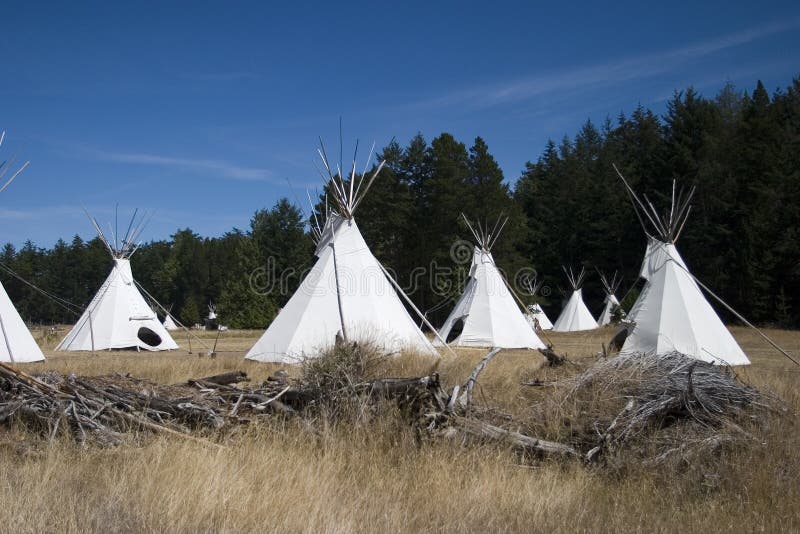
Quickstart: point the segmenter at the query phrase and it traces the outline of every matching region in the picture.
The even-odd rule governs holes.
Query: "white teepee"
[[[621,279],[616,271],[610,280],[602,273],[598,271],[602,283],[606,294],[604,302],[605,302],[604,308],[597,322],[598,322],[599,326],[604,326],[610,324],[613,318],[614,310],[620,306],[620,304],[615,294],[618,289],[621,282]]]
[[[39,361],[46,359],[11,301],[1,282],[0,285],[0,362],[23,363]],[[4,180],[6,175],[10,172],[15,163],[13,159],[0,162],[0,181]],[[10,177],[0,188],[0,192],[4,191],[28,165],[28,161],[13,172]],[[2,145],[6,132],[0,132],[0,146]]]
[[[162,324],[167,331],[173,331],[178,330],[178,327],[174,321],[171,315],[172,314],[167,314]]]
[[[687,195],[679,194],[677,199],[673,182],[672,203],[669,213],[661,217],[646,197],[647,206],[638,198],[620,173],[643,227],[645,217],[650,221],[658,237],[648,235],[647,249],[640,274],[646,281],[642,290],[628,317],[631,327],[620,353],[644,353],[663,354],[676,351],[691,357],[716,364],[733,365],[748,365],[749,360],[707,300],[676,249],[675,244],[688,217],[694,188]]]
[[[536,329],[537,327],[541,330],[552,330],[553,325],[538,302],[527,306],[527,310],[525,316],[529,323]],[[538,293],[542,285],[542,281],[538,281],[535,275],[523,281],[529,296],[533,297]]]
[[[246,355],[247,359],[265,362],[296,362],[304,358],[314,357],[339,339],[356,342],[362,340],[372,342],[391,354],[406,349],[437,356],[437,351],[411,318],[388,276],[365,242],[353,217],[354,212],[382,168],[383,162],[366,181],[366,172],[357,177],[354,164],[348,181],[332,175],[324,150],[319,153],[329,173],[332,194],[337,207],[328,213],[323,227],[316,225],[313,230],[318,242],[315,254],[319,258],[300,286],[257,342]]]
[[[538,327],[540,329],[544,331],[553,329],[553,325],[542,308],[538,303],[528,305],[528,310],[525,317],[534,328]]]
[[[4,288],[0,282],[0,362],[22,363],[40,361],[45,359],[44,355],[9,298]]]
[[[582,331],[594,329],[599,326],[592,316],[585,304],[582,297],[582,285],[585,275],[585,270],[583,267],[581,271],[576,277],[570,268],[569,272],[565,267],[564,270],[570,283],[572,293],[570,297],[556,321],[553,327],[553,331],[562,332]]]
[[[105,236],[95,220],[90,218],[101,239],[105,243],[113,258],[114,262],[111,272],[73,328],[61,342],[55,350],[64,351],[91,351],[109,349],[125,349],[132,348],[154,351],[178,349],[177,345],[153,311],[146,303],[136,284],[131,271],[130,258],[137,249],[136,241],[146,223],[145,217],[136,224],[135,212],[121,245],[110,242]]]
[[[441,336],[455,346],[514,348],[545,348],[545,344],[539,339],[532,326],[526,319],[505,280],[497,268],[490,251],[505,223],[499,220],[490,233],[479,226],[477,231],[466,221],[478,244],[474,249],[473,260],[465,289],[440,331]]]

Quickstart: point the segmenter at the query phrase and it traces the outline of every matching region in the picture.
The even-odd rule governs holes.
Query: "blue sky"
[[[674,90],[691,85],[711,97],[728,81],[748,90],[761,78],[770,91],[788,85],[800,72],[800,5],[795,2],[661,2],[620,2],[611,7],[599,2],[484,2],[290,3],[276,9],[265,2],[45,3],[6,2],[0,17],[0,43],[4,73],[0,87],[0,128],[8,132],[1,153],[31,160],[30,168],[0,197],[0,241],[18,245],[29,238],[41,246],[51,246],[58,237],[94,236],[80,206],[85,205],[100,221],[111,221],[116,203],[125,214],[137,207],[157,210],[144,239],[165,239],[178,228],[189,227],[203,235],[219,235],[234,227],[246,228],[255,209],[272,206],[280,196],[294,197],[287,180],[299,194],[320,182],[313,163],[318,135],[338,146],[338,120],[343,117],[345,143],[384,146],[395,136],[403,145],[419,130],[429,139],[446,130],[468,144],[480,134],[512,183],[527,161],[537,159],[547,139],[572,135],[588,117],[597,122],[642,104],[660,113]]]

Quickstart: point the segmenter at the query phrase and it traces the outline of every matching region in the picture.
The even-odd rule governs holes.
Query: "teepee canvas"
[[[167,314],[162,324],[167,331],[173,331],[178,330],[178,327],[170,314]]]
[[[178,349],[177,345],[143,297],[132,274],[130,263],[130,258],[137,249],[136,241],[146,222],[144,219],[134,226],[136,213],[120,246],[107,240],[95,219],[90,218],[101,239],[106,245],[113,258],[112,270],[78,321],[57,347],[57,351],[91,351],[109,349],[142,349],[152,351]]]
[[[9,298],[2,284],[0,282],[0,362],[23,363],[41,361],[45,359],[44,355]]]
[[[628,335],[620,353],[637,353],[664,354],[676,351],[699,360],[724,365],[748,365],[749,360],[705,297],[675,246],[690,212],[690,201],[694,191],[676,196],[674,183],[671,208],[664,216],[660,215],[646,198],[647,206],[638,198],[620,173],[643,227],[645,217],[655,230],[656,236],[648,234],[648,242],[645,256],[640,273],[646,283],[627,318],[630,322]]]
[[[538,328],[542,330],[553,330],[553,325],[542,308],[539,304],[532,304],[527,306],[527,310],[526,317],[529,322],[534,328]]]
[[[545,344],[539,339],[532,326],[526,319],[505,280],[495,264],[490,250],[505,223],[499,220],[490,233],[479,225],[477,231],[466,221],[478,244],[474,247],[473,260],[465,289],[440,331],[441,337],[454,346],[513,348],[545,348]]]
[[[1,282],[0,285],[0,362],[23,363],[41,361],[45,359],[43,354],[24,322],[15,308]],[[11,173],[10,177],[0,188],[0,193],[6,189],[28,165],[28,161]],[[4,180],[14,165],[13,159],[0,162],[0,181]],[[5,132],[0,132],[0,147],[5,137]]]
[[[604,302],[604,308],[597,322],[598,322],[599,326],[604,326],[610,324],[613,319],[614,310],[620,306],[620,304],[615,294],[619,287],[621,280],[616,271],[611,279],[609,279],[602,273],[598,272],[606,294]]]
[[[365,174],[356,177],[354,164],[348,181],[333,175],[323,150],[320,155],[325,166],[329,171],[330,186],[336,205],[327,215],[324,225],[317,225],[313,228],[317,241],[316,255],[317,261],[300,286],[257,342],[246,355],[247,359],[265,362],[281,362],[290,363],[318,355],[320,351],[332,346],[337,339],[349,342],[369,341],[389,353],[395,353],[406,349],[432,355],[439,355],[425,335],[411,318],[387,273],[370,251],[353,217],[354,212],[382,168],[383,162],[367,180]]]
[[[527,306],[527,310],[525,315],[527,320],[535,329],[546,330],[552,330],[553,325],[538,302]],[[542,281],[537,280],[535,275],[522,281],[529,296],[534,297],[539,291],[542,285]]]
[[[565,267],[564,269],[571,286],[572,292],[570,297],[553,326],[553,331],[562,332],[582,331],[594,329],[599,326],[592,316],[585,304],[582,297],[582,284],[585,277],[585,268],[576,277],[571,268],[568,272]]]

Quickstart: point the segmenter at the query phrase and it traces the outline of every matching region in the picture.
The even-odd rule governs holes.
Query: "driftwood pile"
[[[93,443],[103,446],[112,446],[121,443],[128,435],[149,432],[173,434],[192,440],[200,440],[191,434],[199,429],[220,429],[236,416],[236,410],[246,407],[254,412],[271,410],[290,409],[272,397],[280,383],[250,390],[239,390],[228,385],[248,378],[244,373],[237,372],[196,380],[177,386],[160,386],[149,381],[124,375],[94,377],[62,376],[51,370],[38,377],[34,377],[0,362],[0,424],[17,422],[52,439],[63,433],[69,434],[81,443]]]
[[[239,371],[187,381],[183,384],[165,386],[126,375],[93,377],[63,376],[51,371],[36,378],[0,362],[0,424],[19,423],[51,440],[64,432],[80,443],[90,443],[101,446],[112,446],[122,443],[127,437],[144,433],[165,433],[219,447],[207,438],[214,436],[212,430],[250,422],[261,416],[297,416],[316,415],[323,404],[330,402],[330,391],[323,395],[318,386],[289,381],[284,372],[280,371],[258,386],[247,388],[235,386],[249,379],[244,372]],[[397,404],[412,423],[431,436],[452,436],[456,434],[507,442],[516,449],[541,453],[578,455],[572,448],[533,438],[480,421],[470,414],[472,392],[478,376],[488,362],[499,351],[492,351],[479,365],[464,385],[455,387],[449,395],[442,387],[438,374],[414,378],[384,378],[355,383],[348,388],[361,407],[389,401]]]
[[[624,355],[598,363],[583,373],[564,382],[565,396],[558,401],[563,404],[572,403],[585,419],[585,431],[576,447],[586,451],[584,457],[587,462],[597,462],[604,456],[635,453],[650,463],[660,463],[673,456],[687,456],[717,450],[723,445],[753,438],[745,428],[751,423],[764,423],[766,415],[781,411],[781,402],[776,397],[762,393],[741,381],[730,367],[719,366],[689,358],[679,353],[663,355]]]
[[[17,423],[49,440],[67,434],[78,442],[110,447],[137,436],[160,433],[219,446],[226,429],[270,417],[300,417],[312,422],[318,418],[381,417],[380,406],[393,405],[424,439],[448,439],[463,443],[496,441],[525,453],[571,457],[594,464],[654,437],[661,430],[688,424],[699,430],[696,440],[713,449],[734,435],[747,436],[740,422],[757,416],[759,410],[772,410],[773,400],[742,383],[732,371],[674,354],[666,357],[626,356],[600,362],[578,376],[553,383],[529,421],[505,421],[504,426],[516,425],[513,430],[497,426],[489,408],[473,404],[473,392],[482,371],[500,351],[495,348],[482,359],[464,383],[445,390],[437,373],[415,378],[379,378],[368,350],[356,346],[335,348],[332,353],[307,365],[300,379],[292,380],[281,370],[259,385],[242,386],[249,378],[241,371],[191,380],[181,384],[163,385],[125,375],[96,377],[62,376],[50,370],[37,378],[0,363],[0,424]],[[659,450],[657,459],[686,451],[679,432],[674,440]],[[535,421],[557,416],[565,421],[555,426],[570,430],[565,434]],[[530,433],[548,436],[549,440],[533,438]],[[572,413],[563,409],[567,404],[574,407]]]

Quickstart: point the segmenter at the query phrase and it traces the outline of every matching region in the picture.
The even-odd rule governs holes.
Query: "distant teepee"
[[[99,236],[108,249],[114,262],[111,272],[81,317],[55,350],[62,351],[86,351],[133,348],[154,351],[177,349],[177,345],[153,311],[147,304],[139,290],[131,272],[130,258],[138,248],[137,240],[147,222],[145,217],[137,221],[135,211],[121,244],[107,239],[94,217],[89,217]]]
[[[526,319],[501,273],[495,265],[491,250],[507,219],[499,219],[492,229],[481,227],[479,223],[476,230],[464,216],[464,218],[477,243],[474,248],[472,264],[465,289],[440,331],[441,337],[452,345],[463,346],[512,348],[545,348],[545,344],[539,339],[532,326]]]
[[[594,329],[599,326],[592,316],[585,304],[582,297],[582,286],[585,276],[585,268],[582,268],[579,274],[575,275],[571,267],[568,271],[565,267],[562,267],[569,281],[572,292],[570,297],[555,323],[552,331],[563,332],[581,331]]]
[[[17,311],[1,283],[0,284],[0,362],[21,363],[40,361],[46,359]],[[0,184],[10,172],[10,176],[0,188],[0,193],[6,189],[28,165],[28,161],[12,172],[11,169],[15,163],[14,158],[0,162]],[[5,137],[4,130],[0,135],[0,147]]]
[[[619,174],[628,192],[635,211],[648,237],[647,247],[640,274],[646,283],[627,317],[630,322],[628,335],[620,353],[639,353],[664,354],[676,351],[691,357],[716,364],[745,365],[751,363],[747,357],[706,299],[675,246],[691,209],[690,202],[694,192],[694,187],[686,194],[682,191],[676,195],[676,187],[673,181],[671,207],[663,216],[657,212],[652,203],[644,196],[646,204],[642,202],[624,178]],[[644,222],[645,218],[649,221],[656,235],[651,235]]]
[[[178,326],[177,325],[170,314],[167,314],[162,324],[167,331],[173,331],[178,330]]]
[[[603,273],[598,270],[599,275],[606,294],[604,302],[605,302],[604,308],[597,322],[598,322],[599,326],[604,326],[612,322],[615,309],[619,308],[620,304],[615,294],[618,289],[621,282],[621,278],[616,271],[612,278],[608,279]]]
[[[526,318],[531,325],[542,330],[552,330],[553,325],[538,302],[527,306]],[[541,288],[543,282],[538,280],[536,276],[525,281],[524,284],[529,296],[533,297],[538,293]]]
[[[323,225],[318,224],[312,228],[317,242],[316,255],[318,259],[299,287],[261,337],[246,355],[247,359],[265,362],[296,362],[304,358],[316,356],[339,340],[349,342],[370,341],[390,354],[408,349],[431,355],[439,354],[410,316],[388,274],[369,250],[354,219],[354,213],[383,167],[383,161],[370,176],[356,176],[355,157],[348,181],[341,176],[341,171],[334,176],[323,148],[319,154],[328,173],[329,183],[335,205],[329,211]]]

